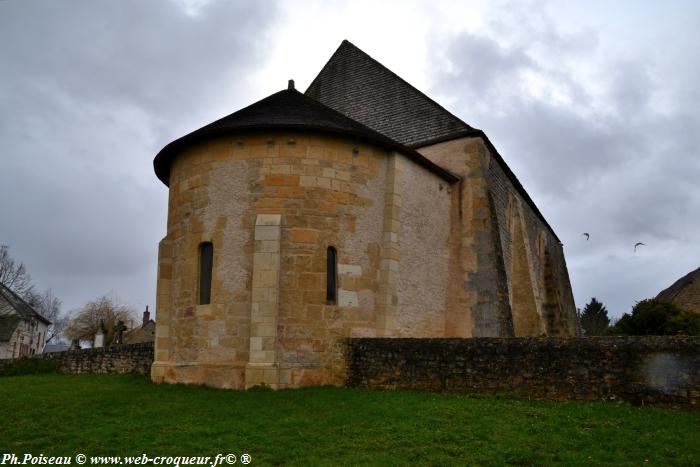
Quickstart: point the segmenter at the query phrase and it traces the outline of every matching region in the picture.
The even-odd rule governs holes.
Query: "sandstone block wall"
[[[87,373],[150,374],[151,365],[154,360],[154,346],[152,342],[91,349],[84,349],[36,355],[31,358],[57,362],[60,372],[76,374]],[[0,360],[0,366],[10,366],[15,360],[10,359]]]
[[[558,240],[516,188],[502,166],[481,138],[462,138],[420,148],[420,153],[464,178],[459,186],[459,217],[461,224],[456,269],[462,278],[463,290],[454,291],[451,322],[454,332],[446,334],[458,337],[490,337],[505,336],[576,335],[578,331],[575,307],[562,247]],[[462,319],[463,309],[469,309],[469,320]]]
[[[398,336],[407,337],[444,337],[450,296],[452,243],[456,237],[452,229],[452,195],[453,185],[403,158],[401,179],[396,182],[401,198],[398,216],[399,224],[397,248],[399,257],[396,281]]]
[[[343,383],[342,339],[351,336],[437,336],[444,330],[449,247],[451,196],[446,181],[398,154],[349,138],[312,132],[270,131],[212,140],[185,149],[171,166],[168,231],[160,246],[157,308],[156,357],[152,373],[155,381],[197,383],[236,388],[265,383],[276,388],[324,383]],[[197,304],[198,248],[202,242],[212,242],[214,254],[211,304]],[[329,304],[326,298],[326,257],[328,246],[337,249],[337,301]],[[256,224],[264,216],[277,216],[279,223],[273,233]],[[427,278],[417,290],[414,276]]]
[[[541,338],[412,339],[350,339],[346,341],[347,385],[361,387],[417,389],[432,391],[450,391],[470,393],[510,393],[527,398],[561,400],[624,400],[637,404],[653,404],[700,408],[700,337],[666,337]]]
[[[350,337],[460,337],[573,334],[573,302],[560,244],[523,200],[480,138],[466,138],[422,149],[432,160],[464,177],[459,183],[449,182],[403,156],[353,138],[310,131],[268,130],[212,139],[184,149],[172,163],[169,180],[170,193],[167,236],[160,243],[157,302],[158,321],[152,377],[155,381],[207,384],[238,389],[261,383],[277,388],[319,384],[341,384],[344,378],[343,339]],[[199,304],[199,249],[203,241],[213,244],[211,303]],[[326,299],[327,248],[337,250],[337,300]]]

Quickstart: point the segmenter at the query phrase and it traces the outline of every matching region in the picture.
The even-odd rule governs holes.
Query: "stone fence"
[[[154,347],[152,342],[112,346],[100,348],[74,350],[36,355],[30,358],[56,362],[60,371],[64,373],[117,373],[150,374],[150,367],[154,359]],[[11,365],[15,360],[0,360],[0,368]]]
[[[470,393],[507,393],[526,398],[558,400],[625,400],[635,404],[651,404],[700,408],[700,337],[667,337],[536,338],[415,339],[355,338],[346,340],[347,385],[356,387],[399,388]]]
[[[643,404],[700,408],[700,337],[667,337],[534,338],[412,339],[376,338],[354,338],[346,340],[347,385],[355,387],[396,388],[473,393],[504,393],[526,398],[557,400],[624,400],[636,404]],[[154,354],[153,343],[136,344],[44,354],[32,358],[57,362],[60,371],[67,373],[120,373],[149,374]],[[13,360],[0,360],[0,368],[12,364]]]

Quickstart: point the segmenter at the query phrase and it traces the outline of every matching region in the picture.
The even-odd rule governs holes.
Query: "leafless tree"
[[[49,327],[47,331],[46,343],[59,339],[65,328],[68,322],[68,317],[60,312],[62,303],[53,293],[51,289],[47,289],[43,294],[35,294],[34,299],[34,303],[30,303],[37,312],[52,323]]]
[[[31,299],[35,292],[31,277],[27,272],[25,265],[22,263],[17,263],[10,255],[8,246],[2,245],[0,248],[0,282],[24,299]]]
[[[134,321],[136,317],[136,313],[134,309],[127,305],[120,303],[115,297],[108,295],[104,295],[92,301],[73,313],[63,333],[71,339],[93,342],[96,335],[101,327],[104,326],[105,338],[104,340],[105,344],[110,344],[114,339],[117,325],[120,320],[127,324]]]
[[[32,282],[31,277],[27,272],[25,265],[22,263],[17,263],[9,254],[9,248],[4,245],[0,245],[0,281],[18,295],[41,315],[52,323],[47,332],[46,344],[59,337],[67,323],[67,317],[61,313],[61,300],[56,297],[50,288],[42,293],[38,292]]]

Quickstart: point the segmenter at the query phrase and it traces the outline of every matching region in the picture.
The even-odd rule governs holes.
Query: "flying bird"
[[[636,243],[634,247],[634,251],[636,252],[637,247],[640,246],[646,246],[646,244],[641,242],[637,242],[639,243]]]
[[[587,241],[589,240],[590,236],[590,234],[585,232],[581,234],[583,235],[581,236],[586,236]]]

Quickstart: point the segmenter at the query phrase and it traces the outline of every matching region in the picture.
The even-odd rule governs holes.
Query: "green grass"
[[[108,375],[36,375],[0,378],[0,454],[6,452],[54,455],[183,455],[214,455],[218,453],[251,454],[254,465],[589,465],[700,465],[700,412],[637,407],[616,403],[554,403],[525,401],[500,397],[474,397],[406,391],[379,391],[325,387],[278,391],[226,391],[193,386],[155,385],[144,377]]]

